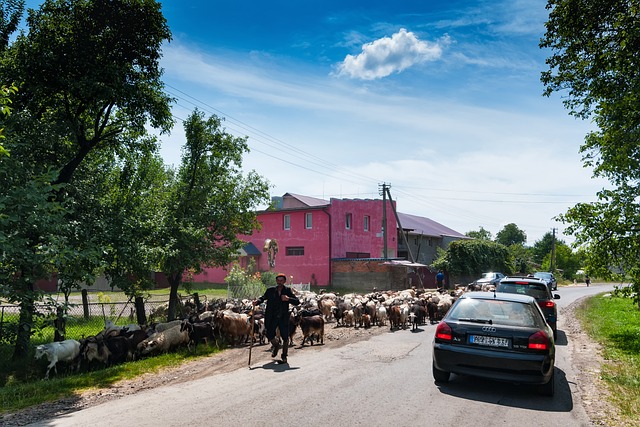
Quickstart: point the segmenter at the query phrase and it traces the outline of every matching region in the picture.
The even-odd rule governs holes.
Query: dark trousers
[[[276,329],[279,329],[281,337],[283,341],[282,354],[283,357],[286,357],[288,353],[289,333],[289,319],[288,318],[284,319],[277,319],[265,326],[266,330],[266,336],[269,341],[273,346],[276,339]]]

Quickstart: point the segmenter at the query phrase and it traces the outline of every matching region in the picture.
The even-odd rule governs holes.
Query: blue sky
[[[379,198],[378,185],[387,182],[400,211],[430,218],[462,233],[483,227],[495,235],[505,224],[515,223],[527,233],[529,245],[556,227],[562,240],[573,241],[552,218],[578,202],[592,201],[605,183],[591,179],[591,171],[583,168],[578,149],[592,124],[569,117],[558,94],[545,99],[540,78],[548,53],[537,48],[547,16],[544,0],[433,1],[415,0],[378,1],[242,1],[162,0],[163,9],[174,38],[164,46],[162,64],[167,91],[179,100],[173,109],[177,122],[172,135],[162,137],[162,154],[167,163],[178,165],[184,137],[181,122],[196,108],[225,118],[225,129],[234,135],[247,136],[251,152],[244,157],[245,170],[255,170],[271,182],[273,196],[288,192],[323,198]]]

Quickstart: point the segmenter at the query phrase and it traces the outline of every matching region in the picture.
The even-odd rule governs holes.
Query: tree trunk
[[[177,274],[167,274],[167,279],[170,285],[170,295],[168,311],[167,321],[171,321],[176,319],[176,309],[178,306],[178,288],[181,282],[182,273]]]
[[[34,298],[31,296],[26,296],[20,303],[20,309],[19,322],[16,342],[13,355],[13,361],[18,362],[16,361],[24,360],[28,357],[30,345],[31,332],[33,325],[33,314],[35,310]],[[32,287],[33,285],[27,283],[26,287]],[[32,292],[26,292],[30,295],[32,295]]]

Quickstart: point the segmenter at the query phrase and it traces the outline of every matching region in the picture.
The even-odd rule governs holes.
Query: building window
[[[304,254],[304,247],[286,247],[286,255],[289,256],[303,256]]]
[[[351,213],[347,213],[345,219],[345,228],[347,229],[351,229],[352,227],[352,215]]]
[[[305,228],[308,229],[312,229],[312,213],[306,213],[305,216]]]
[[[363,225],[364,231],[369,231],[370,216],[366,215],[364,217],[364,227]]]
[[[290,230],[290,214],[289,216],[288,214],[283,216],[283,229],[286,230]]]
[[[370,253],[358,252],[346,252],[346,258],[370,258]]]

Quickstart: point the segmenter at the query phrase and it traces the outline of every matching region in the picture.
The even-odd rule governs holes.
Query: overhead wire
[[[354,172],[301,149],[235,118],[171,85],[165,83],[166,87],[170,88],[169,93],[176,98],[186,102],[210,114],[217,114],[225,120],[225,127],[235,134],[243,137],[247,137],[250,150],[300,169],[322,175],[335,178],[338,174],[344,181],[358,185],[377,185],[385,180],[370,177]],[[486,216],[475,210],[470,212],[441,202],[446,200],[460,202],[511,204],[560,204],[564,206],[569,203],[574,204],[578,202],[539,200],[519,200],[489,199],[438,196],[425,197],[417,195],[415,190],[431,192],[436,191],[460,194],[464,193],[485,194],[500,196],[509,196],[530,197],[534,196],[551,197],[593,197],[593,195],[503,192],[479,191],[409,186],[394,186],[394,192],[409,198],[415,203],[425,206],[432,210],[436,209],[448,215],[464,219],[493,224],[499,226],[492,217]],[[257,148],[253,142],[261,144],[306,163],[299,163]],[[367,195],[380,196],[377,192],[363,192],[356,196]],[[354,195],[352,194],[331,195],[331,196],[342,197]],[[326,194],[309,196],[327,198]],[[309,167],[309,165],[316,165],[320,170]],[[182,109],[189,110],[184,105],[179,104]]]

